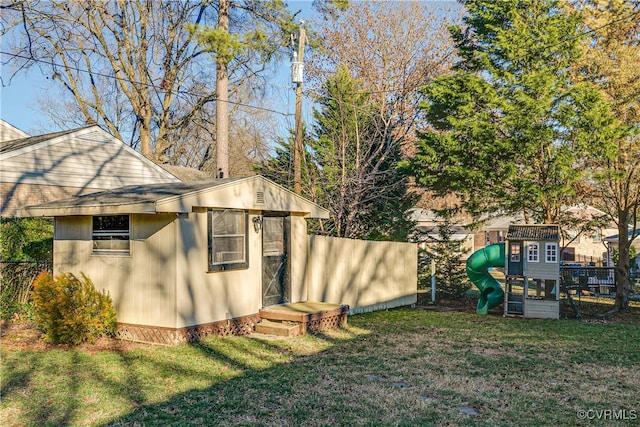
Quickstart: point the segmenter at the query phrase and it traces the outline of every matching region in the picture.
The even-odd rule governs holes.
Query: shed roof
[[[550,225],[547,224],[543,225],[510,225],[507,233],[506,240],[546,241],[560,240],[560,230],[558,225]]]
[[[112,190],[102,191],[27,207],[18,210],[18,216],[52,216],[101,215],[135,213],[156,213],[165,212],[186,213],[193,212],[195,208],[216,208],[247,209],[302,213],[307,217],[320,218],[329,218],[329,211],[275,183],[261,176],[229,178],[192,182],[182,182],[128,186]]]

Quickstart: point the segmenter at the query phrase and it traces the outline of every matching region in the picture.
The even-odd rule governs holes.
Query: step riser
[[[288,337],[297,336],[303,334],[302,325],[285,325],[276,323],[270,324],[266,324],[258,323],[255,327],[256,332],[272,335]]]

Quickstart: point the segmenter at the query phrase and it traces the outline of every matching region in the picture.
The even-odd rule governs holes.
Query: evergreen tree
[[[421,135],[417,153],[411,167],[420,184],[443,194],[454,192],[468,211],[478,213],[496,210],[524,213],[525,218],[537,222],[551,223],[559,220],[561,207],[573,201],[582,178],[578,161],[578,141],[593,142],[595,129],[583,117],[606,116],[603,104],[588,82],[578,82],[573,79],[571,67],[580,55],[580,20],[578,14],[569,12],[556,0],[513,0],[496,2],[488,0],[467,0],[462,2],[467,10],[464,26],[451,28],[459,59],[453,74],[439,78],[424,89],[426,114],[430,130]]]
[[[335,76],[326,82],[325,92],[318,101],[319,107],[314,114],[315,124],[309,146],[315,169],[309,169],[309,173],[317,173],[317,177],[309,177],[313,181],[318,202],[331,210],[332,215],[327,228],[328,233],[339,237],[402,240],[406,240],[411,224],[405,217],[405,213],[415,202],[415,196],[408,192],[406,179],[396,167],[401,158],[400,142],[370,99],[371,94],[362,91],[359,81],[353,79],[346,67],[339,67]]]
[[[454,235],[456,231],[450,212],[439,212],[443,220],[438,227],[438,238],[434,239],[432,238],[426,249],[426,257],[430,261],[424,266],[431,268],[429,264],[432,259],[435,263],[436,271],[436,290],[438,298],[460,299],[469,289],[471,284],[467,276],[464,262],[468,255],[468,250],[464,249],[464,241],[454,239]]]

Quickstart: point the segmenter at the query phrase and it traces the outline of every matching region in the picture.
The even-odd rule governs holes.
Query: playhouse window
[[[119,253],[128,254],[130,251],[130,219],[129,215],[111,215],[107,216],[93,216],[92,229],[93,253]]]
[[[548,263],[554,263],[558,261],[558,249],[557,244],[553,243],[546,243],[546,250],[545,261]]]
[[[539,262],[539,247],[537,243],[530,243],[528,247],[528,256],[527,260],[530,262]]]
[[[520,262],[520,245],[516,243],[517,244],[511,244],[510,247],[511,254],[509,259],[513,262]]]
[[[208,210],[209,250],[209,271],[222,271],[226,270],[248,268],[247,239],[247,212],[239,210],[221,209]]]

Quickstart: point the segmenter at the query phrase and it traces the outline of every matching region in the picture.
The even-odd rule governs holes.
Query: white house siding
[[[78,136],[73,134],[58,138],[53,144],[34,145],[32,150],[22,149],[19,155],[14,155],[10,152],[3,155],[0,176],[2,182],[23,183],[42,185],[58,185],[67,187],[105,189],[115,188],[133,184],[172,182],[178,181],[155,165],[133,153],[130,148],[114,140],[99,130]]]
[[[412,243],[363,241],[322,236],[310,236],[307,278],[308,300],[313,301],[320,301],[339,304],[349,304],[352,313],[356,313],[416,304],[417,278],[417,245]]]
[[[10,124],[4,120],[0,119],[0,142],[9,141],[17,139],[25,138],[29,136],[28,134]]]
[[[120,255],[92,254],[92,246],[91,233],[92,221],[91,217],[56,217],[54,248],[54,273],[71,272],[77,275],[83,273],[91,279],[98,289],[104,289],[110,294],[116,309],[118,322],[175,328],[175,318],[172,314],[175,310],[176,300],[175,289],[176,267],[175,259],[176,231],[175,213],[160,215],[132,215],[131,222],[132,233],[131,244],[131,255]]]

